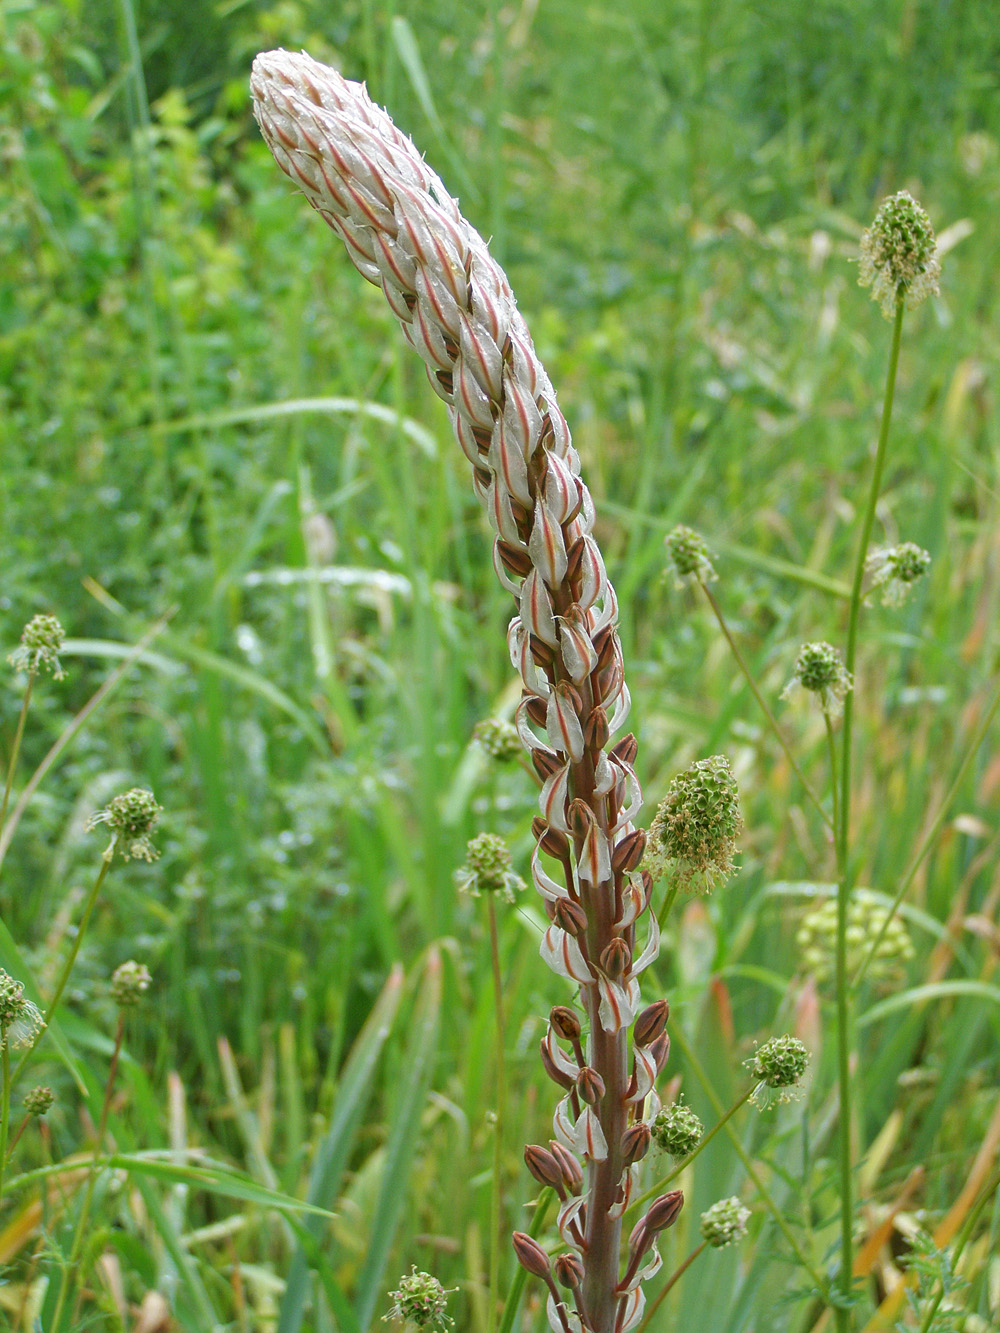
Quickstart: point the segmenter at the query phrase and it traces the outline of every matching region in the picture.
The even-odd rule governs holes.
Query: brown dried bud
[[[666,1064],[670,1053],[670,1041],[669,1034],[665,1032],[655,1041],[651,1044],[650,1051],[656,1063],[657,1074],[660,1073]]]
[[[617,874],[625,873],[637,869],[643,857],[647,838],[645,831],[641,829],[635,829],[617,842],[612,853],[612,869]]]
[[[651,1046],[664,1033],[669,1016],[669,1004],[664,998],[646,1007],[636,1018],[633,1030],[633,1041],[635,1046],[644,1047]]]
[[[643,1159],[647,1153],[651,1142],[651,1132],[649,1126],[644,1122],[640,1121],[628,1128],[622,1136],[621,1147],[623,1166],[626,1168]]]
[[[653,1234],[668,1228],[674,1224],[682,1209],[684,1201],[683,1191],[675,1190],[658,1197],[650,1207],[644,1218],[646,1235],[650,1238]]]
[[[559,898],[554,905],[553,918],[557,926],[572,936],[577,937],[585,933],[588,925],[588,920],[586,912],[582,906],[567,898]]]
[[[554,1082],[564,1089],[568,1090],[574,1086],[574,1078],[560,1071],[555,1064],[550,1056],[543,1038],[540,1044],[540,1058],[546,1073]]]
[[[554,650],[536,635],[532,634],[530,640],[531,655],[536,665],[544,669],[550,668],[554,660]]]
[[[524,1150],[524,1160],[529,1171],[539,1183],[560,1190],[563,1185],[562,1171],[558,1162],[551,1152],[539,1145],[527,1145]]]
[[[574,836],[584,838],[589,829],[596,821],[592,810],[582,799],[576,798],[570,804],[567,810],[567,822]]]
[[[553,857],[560,860],[565,860],[569,853],[569,844],[565,834],[552,828],[539,815],[532,820],[532,834],[544,852]]]
[[[559,1162],[563,1172],[563,1179],[569,1191],[575,1195],[580,1193],[583,1183],[583,1172],[582,1167],[575,1155],[563,1145],[555,1140],[550,1140],[549,1145],[553,1155]]]
[[[546,750],[536,748],[531,753],[532,763],[540,778],[544,781],[553,775],[562,766],[558,756]]]
[[[612,660],[614,653],[614,634],[610,626],[606,626],[593,637],[592,642],[594,649],[598,656],[598,667],[603,668]]]
[[[567,577],[573,581],[578,576],[581,562],[585,547],[585,540],[580,536],[572,543],[567,552]]]
[[[654,885],[654,881],[651,873],[647,870],[642,870],[641,876],[644,892],[644,909],[649,906],[652,895]]]
[[[576,1084],[581,1097],[588,1105],[595,1105],[605,1096],[605,1086],[604,1081],[598,1072],[590,1066],[584,1066],[577,1075]]]
[[[614,937],[602,952],[600,958],[600,965],[606,976],[614,980],[621,978],[627,971],[631,964],[632,959],[631,952],[625,940],[619,937]]]
[[[526,548],[522,547],[516,547],[502,540],[497,541],[497,550],[503,565],[507,572],[516,577],[525,577],[530,571],[532,567],[531,559]]]
[[[550,1277],[550,1266],[548,1256],[535,1240],[524,1233],[514,1232],[512,1236],[512,1241],[516,1256],[521,1265],[532,1275],[545,1279]]]
[[[526,710],[531,721],[541,728],[546,726],[547,709],[545,700],[533,696],[527,701]]]
[[[608,719],[606,711],[603,707],[597,707],[591,711],[584,726],[584,741],[587,749],[603,749],[606,745],[610,736]]]
[[[620,759],[623,763],[631,767],[637,755],[638,745],[634,734],[630,733],[618,741],[609,753],[613,757]]]
[[[560,1005],[552,1007],[549,1017],[550,1025],[559,1037],[571,1042],[579,1041],[581,1034],[581,1025],[577,1016],[569,1007]]]
[[[579,1257],[575,1253],[567,1252],[558,1256],[553,1265],[555,1275],[560,1284],[574,1290],[582,1284],[584,1274],[583,1265]]]

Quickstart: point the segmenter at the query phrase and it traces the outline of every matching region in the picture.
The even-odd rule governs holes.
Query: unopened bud
[[[539,815],[532,820],[532,834],[544,852],[557,859],[565,859],[569,851],[568,840],[564,834],[552,828]]]
[[[612,868],[616,874],[626,873],[637,869],[643,857],[647,838],[645,831],[641,829],[635,829],[617,842],[612,852]]]
[[[606,976],[615,980],[621,978],[627,971],[632,962],[631,953],[625,941],[619,937],[614,937],[602,952],[600,958],[600,965]]]
[[[575,937],[585,933],[587,929],[588,921],[586,912],[582,906],[567,898],[559,898],[554,905],[554,921],[563,930]]]
[[[603,635],[595,637],[593,643],[598,655],[597,670],[603,673],[614,662],[618,645],[614,634],[609,627]]]
[[[584,741],[588,749],[604,749],[610,736],[608,719],[606,711],[603,707],[596,707],[589,715],[584,726]]]
[[[546,726],[547,712],[546,702],[540,698],[532,696],[528,701],[526,705],[526,711],[530,719],[538,726],[543,728]]]
[[[533,1238],[521,1232],[513,1232],[512,1241],[516,1256],[519,1262],[529,1274],[542,1278],[548,1278],[550,1274],[550,1266],[548,1256]]]
[[[585,548],[585,540],[580,536],[572,543],[567,552],[567,577],[572,580],[576,578],[579,573],[581,561]]]
[[[650,1236],[671,1226],[675,1223],[682,1209],[684,1201],[683,1191],[676,1190],[658,1197],[650,1207],[644,1219],[646,1234]]]
[[[659,1074],[666,1064],[670,1053],[670,1041],[669,1034],[665,1032],[649,1047],[651,1054],[656,1062],[657,1073]]]
[[[553,1265],[555,1275],[560,1284],[574,1290],[582,1284],[584,1274],[582,1262],[576,1254],[568,1252],[558,1256]]]
[[[567,810],[567,821],[570,829],[574,836],[581,838],[585,837],[589,829],[595,822],[595,816],[589,806],[581,798],[576,798],[570,804]]]
[[[577,1196],[580,1192],[583,1184],[583,1171],[580,1163],[572,1152],[556,1140],[549,1140],[549,1146],[552,1153],[559,1163],[562,1170],[564,1183],[569,1191]]]
[[[611,750],[610,755],[621,760],[625,764],[631,767],[637,755],[638,744],[634,734],[630,733],[621,738]]]
[[[516,577],[526,577],[531,570],[532,564],[530,556],[524,547],[516,547],[500,539],[497,543],[497,550],[506,571]]]
[[[542,780],[546,780],[559,770],[561,763],[558,756],[540,748],[535,748],[531,755],[533,765],[537,773]]]
[[[597,1104],[605,1095],[605,1083],[599,1073],[591,1067],[586,1066],[577,1074],[576,1085],[583,1101],[592,1106]]]
[[[643,1159],[647,1154],[651,1140],[651,1132],[649,1126],[644,1122],[640,1121],[627,1128],[622,1137],[621,1146],[623,1165],[626,1168]]]
[[[636,1047],[648,1047],[658,1040],[664,1032],[669,1016],[669,1003],[664,999],[660,999],[642,1010],[636,1019],[633,1030],[633,1042]]]
[[[536,665],[544,669],[551,667],[554,660],[554,650],[536,635],[532,634],[530,640],[531,655]]]
[[[544,1038],[540,1044],[540,1059],[547,1075],[558,1085],[567,1090],[574,1086],[574,1079],[558,1069],[551,1057],[546,1046]]]
[[[529,1171],[539,1183],[558,1189],[563,1185],[562,1172],[559,1164],[551,1152],[539,1145],[527,1145],[524,1150],[524,1160]]]
[[[569,1007],[560,1005],[552,1007],[549,1017],[550,1024],[557,1035],[566,1040],[573,1042],[578,1041],[581,1035],[581,1024],[576,1014]]]

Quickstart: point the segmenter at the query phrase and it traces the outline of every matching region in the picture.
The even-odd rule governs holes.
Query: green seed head
[[[940,265],[937,258],[935,237],[928,215],[907,191],[901,191],[883,202],[871,227],[863,233],[860,250],[859,285],[871,289],[873,299],[878,301],[885,316],[892,319],[900,302],[912,309],[939,292]]]
[[[643,866],[658,880],[671,872],[685,889],[708,892],[734,873],[733,855],[743,824],[737,783],[725,756],[715,756],[697,762],[673,779],[650,827]]]
[[[787,698],[801,688],[818,695],[822,709],[830,717],[838,716],[842,712],[844,697],[854,687],[838,650],[826,642],[803,644],[794,667],[792,679],[783,692],[782,697]]]
[[[899,981],[907,963],[914,957],[914,948],[904,920],[896,913],[887,924],[888,908],[870,889],[858,888],[853,891],[848,907],[846,937],[848,974],[853,977],[867,957],[873,943],[885,926],[885,933],[867,969],[866,980],[876,987]],[[832,981],[836,971],[837,901],[831,896],[806,914],[797,933],[796,940],[803,966],[820,984]]]
[[[931,555],[914,543],[908,542],[898,546],[876,550],[866,559],[866,566],[872,576],[873,586],[881,588],[883,606],[899,606],[904,602],[914,583],[927,573],[931,563]]]
[[[718,1248],[726,1247],[742,1238],[746,1233],[748,1221],[751,1215],[750,1209],[744,1206],[737,1197],[717,1201],[700,1217],[701,1235],[712,1246]]]
[[[419,1328],[444,1329],[453,1326],[454,1322],[446,1313],[448,1292],[437,1279],[426,1273],[418,1271],[414,1266],[409,1275],[400,1276],[398,1289],[390,1293],[395,1303],[383,1320],[398,1319],[411,1322]]]
[[[763,1107],[770,1103],[770,1092],[777,1092],[777,1102],[793,1100],[792,1090],[798,1087],[807,1067],[809,1058],[808,1051],[801,1041],[789,1035],[771,1038],[757,1048],[753,1057],[745,1062],[753,1078],[759,1082],[750,1101]]]
[[[63,679],[66,673],[62,670],[58,656],[63,646],[65,635],[60,622],[53,616],[39,613],[24,626],[19,647],[9,655],[8,660],[15,668],[33,675],[42,670],[48,670],[56,680]]]
[[[675,586],[681,588],[687,584],[700,583],[705,584],[717,580],[718,576],[712,564],[708,548],[704,540],[696,531],[679,524],[665,538],[667,565],[674,575]]]
[[[157,825],[162,808],[156,801],[153,793],[145,789],[135,788],[114,798],[104,810],[97,813],[88,820],[87,828],[91,829],[106,823],[112,832],[112,840],[105,854],[108,859],[117,851],[126,859],[142,859],[150,862],[158,858],[159,853],[152,845],[150,838]]]
[[[684,1103],[675,1103],[662,1109],[656,1116],[651,1125],[652,1138],[656,1145],[675,1159],[687,1157],[697,1146],[703,1136],[704,1128],[698,1116]]]
[[[41,1085],[33,1088],[26,1093],[23,1100],[24,1109],[27,1114],[37,1117],[42,1117],[48,1112],[55,1100],[53,1090],[47,1086]]]
[[[24,985],[0,969],[0,1049],[8,1044],[15,1047],[32,1045],[36,1036],[45,1026],[38,1008],[25,996]]]
[[[483,833],[468,842],[466,863],[454,873],[454,880],[459,890],[475,896],[485,892],[502,894],[508,901],[513,902],[515,893],[525,887],[524,881],[514,872],[511,854],[503,839],[495,835]]]
[[[110,986],[110,992],[113,999],[120,1008],[129,1008],[138,1005],[144,993],[151,985],[151,976],[146,966],[130,960],[120,965],[113,973]]]
[[[508,762],[518,757],[523,748],[515,727],[508,722],[493,718],[489,718],[477,723],[473,731],[473,739],[489,755],[498,762]]]

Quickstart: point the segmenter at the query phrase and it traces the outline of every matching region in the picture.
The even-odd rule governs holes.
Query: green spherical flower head
[[[866,565],[873,577],[873,586],[882,588],[882,605],[899,606],[904,602],[914,583],[927,573],[931,563],[931,555],[914,543],[908,542],[895,547],[876,550],[866,559]]]
[[[700,583],[705,584],[717,580],[718,576],[712,564],[708,548],[703,538],[695,531],[683,525],[677,525],[665,538],[668,568],[672,570],[676,587],[681,588],[687,584]]]
[[[701,1217],[700,1221],[702,1237],[713,1247],[720,1248],[733,1244],[745,1235],[751,1212],[737,1197],[717,1201]]]
[[[524,882],[513,870],[511,853],[503,839],[495,835],[483,833],[468,842],[466,863],[454,873],[454,881],[459,890],[475,896],[485,892],[501,893],[509,902],[513,902],[515,892],[525,888]]]
[[[875,987],[899,980],[906,964],[914,957],[914,948],[904,921],[898,914],[889,917],[889,907],[868,889],[858,888],[852,893],[847,915],[847,970],[849,976],[854,976],[867,958],[873,943],[881,935],[881,940],[867,968],[866,980]],[[832,896],[807,913],[797,933],[796,939],[804,969],[821,983],[831,981],[836,972],[837,904]]]
[[[63,628],[58,620],[50,615],[38,614],[24,626],[19,647],[9,655],[8,660],[13,667],[33,675],[42,670],[48,670],[57,681],[63,679],[66,673],[62,670],[58,655],[62,648],[65,636]]]
[[[523,748],[516,729],[511,723],[498,719],[490,718],[477,723],[473,731],[473,740],[491,757],[499,762],[508,762],[518,757]]]
[[[87,828],[91,829],[106,823],[112,832],[112,840],[104,855],[109,860],[117,851],[126,859],[142,859],[151,862],[160,855],[149,840],[157,824],[162,809],[151,792],[145,789],[135,788],[114,798],[105,809],[88,819]]]
[[[770,1092],[777,1092],[777,1099],[779,1103],[794,1099],[792,1090],[798,1087],[807,1067],[809,1058],[808,1051],[801,1041],[789,1035],[769,1039],[757,1048],[753,1057],[745,1062],[754,1078],[759,1081],[751,1100],[755,1105],[766,1106],[770,1100]]]
[[[884,200],[871,227],[863,233],[860,251],[859,285],[872,288],[872,298],[878,301],[885,316],[892,320],[901,301],[909,308],[917,307],[929,296],[939,293],[940,265],[937,258],[935,237],[928,215],[906,190]]]
[[[656,1145],[675,1159],[687,1157],[697,1146],[704,1134],[703,1124],[690,1107],[682,1103],[675,1103],[659,1111],[650,1127],[653,1140]]]
[[[53,1090],[49,1087],[42,1085],[33,1088],[24,1096],[23,1105],[26,1113],[36,1117],[42,1117],[48,1112],[55,1100]]]
[[[854,685],[838,650],[826,642],[803,644],[794,667],[792,679],[781,694],[783,698],[789,697],[801,687],[818,696],[824,713],[831,717],[839,715],[843,708],[843,700]]]
[[[419,1328],[442,1329],[452,1326],[454,1322],[446,1313],[448,1293],[437,1279],[426,1273],[420,1272],[414,1267],[409,1275],[403,1275],[399,1281],[399,1289],[390,1293],[395,1303],[383,1320],[398,1319],[411,1322]]]
[[[36,1036],[45,1026],[38,1008],[25,996],[24,985],[0,969],[0,1050],[8,1044],[15,1047],[32,1045]]]
[[[116,1004],[123,1009],[138,1005],[144,993],[151,985],[151,976],[145,965],[130,960],[120,965],[113,973],[110,986],[110,993]]]
[[[656,880],[672,873],[683,888],[707,893],[734,873],[733,855],[743,824],[737,783],[725,756],[715,756],[697,762],[673,779],[650,827],[643,865]]]

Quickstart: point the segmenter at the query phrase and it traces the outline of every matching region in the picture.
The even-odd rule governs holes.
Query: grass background
[[[998,626],[997,280],[1000,215],[996,12],[983,0],[721,4],[250,3],[0,0],[0,498],[0,639],[9,647],[36,610],[58,613],[70,636],[68,681],[35,692],[19,785],[157,618],[168,623],[58,755],[19,820],[0,879],[5,967],[50,983],[101,848],[82,823],[120,788],[149,784],[166,807],[159,863],[115,867],[82,950],[62,1024],[80,1079],[98,1099],[112,1040],[105,977],[128,956],[155,973],[155,999],[131,1025],[111,1126],[119,1152],[137,1154],[126,1190],[103,1187],[88,1260],[90,1327],[120,1328],[125,1304],[162,1290],[179,1328],[369,1329],[412,1262],[451,1285],[459,1328],[485,1331],[494,1040],[482,904],[456,899],[450,878],[474,832],[507,834],[525,874],[534,792],[519,769],[497,773],[468,742],[475,720],[512,703],[504,637],[510,602],[492,583],[486,532],[443,412],[381,303],[275,168],[250,119],[246,77],[257,49],[302,46],[360,79],[419,142],[505,265],[580,448],[621,610],[643,784],[651,807],[679,767],[721,750],[739,771],[747,820],[739,877],[711,900],[686,904],[643,991],[663,995],[724,1100],[738,1092],[754,1038],[794,1029],[815,1052],[807,1101],[736,1125],[819,1264],[835,1243],[829,996],[800,972],[795,933],[805,905],[833,879],[832,852],[703,606],[674,592],[662,573],[662,536],[678,520],[702,529],[718,556],[718,596],[768,695],[777,699],[802,640],[840,636],[846,605],[819,577],[846,578],[877,423],[889,328],[855,283],[856,242],[882,194],[908,186],[928,208],[947,250],[941,300],[908,318],[878,540],[915,540],[935,556],[931,576],[904,610],[866,612],[859,674],[856,845],[861,881],[890,896],[990,697]],[[985,744],[911,897],[915,957],[893,990],[861,995],[858,1124],[867,1233],[921,1166],[908,1206],[935,1222],[957,1199],[978,1151],[997,1152],[998,759]],[[525,1227],[531,1193],[520,1145],[546,1138],[553,1100],[535,1055],[548,1007],[567,994],[536,958],[540,905],[528,895],[502,921],[512,1093],[505,1134],[505,1225]],[[812,1325],[816,1315],[765,1212],[757,1211],[748,1244],[695,1264],[653,1326],[717,1332]],[[0,1220],[1,1307],[23,1321],[46,1265],[68,1252],[73,1189],[42,1217],[25,1182]],[[24,1139],[17,1168],[64,1162],[92,1136],[94,1111],[51,1046],[33,1074],[58,1090],[47,1134]],[[689,1252],[701,1208],[746,1186],[743,1169],[723,1137],[699,1161],[665,1266]],[[966,1301],[988,1329],[999,1318],[996,1208],[983,1216]],[[824,736],[816,717],[788,706],[781,715],[814,782],[825,789]],[[190,1148],[251,1179],[260,1192],[241,1198],[179,1168]],[[710,1122],[711,1106],[677,1043],[667,1074]],[[0,683],[0,745],[9,752],[21,690],[10,673]],[[268,1207],[269,1189],[335,1209],[333,1223]],[[868,1290],[880,1296],[898,1231]]]

